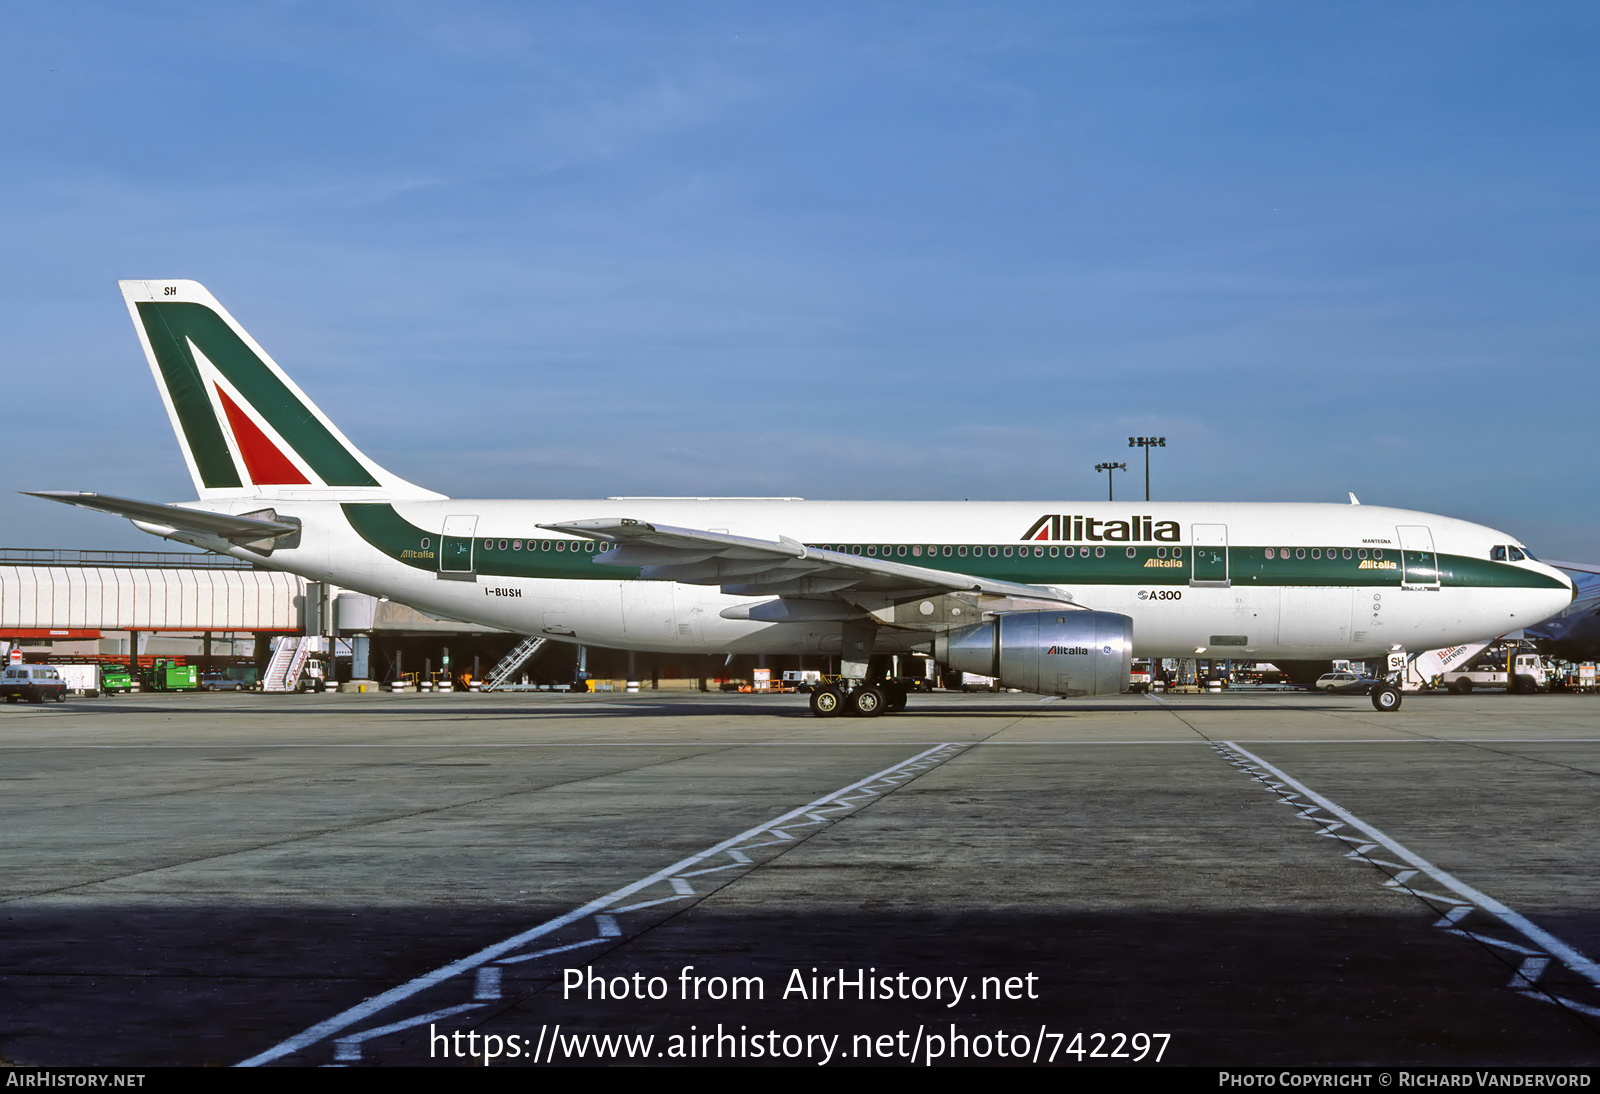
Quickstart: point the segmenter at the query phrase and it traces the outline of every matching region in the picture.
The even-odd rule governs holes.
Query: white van
[[[1487,665],[1481,661],[1469,668],[1449,670],[1443,674],[1443,686],[1457,694],[1467,694],[1476,689],[1501,689],[1524,694],[1530,694],[1547,690],[1549,681],[1541,659],[1536,652],[1519,652],[1515,654],[1513,668],[1509,677],[1504,667]]]

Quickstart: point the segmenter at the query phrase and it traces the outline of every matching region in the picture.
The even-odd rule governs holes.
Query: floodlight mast
[[[1145,457],[1145,489],[1147,502],[1151,500],[1150,485],[1150,465],[1149,456],[1151,447],[1166,447],[1166,437],[1128,437],[1129,447],[1140,447],[1144,449]]]
[[[1126,463],[1108,463],[1097,464],[1095,468],[1097,472],[1102,471],[1108,472],[1108,501],[1114,501],[1113,476],[1114,471],[1119,470],[1126,471],[1127,467]]]

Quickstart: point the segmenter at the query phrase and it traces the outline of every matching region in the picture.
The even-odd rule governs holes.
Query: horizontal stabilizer
[[[270,540],[299,533],[299,524],[248,516],[234,516],[169,504],[147,502],[88,492],[64,491],[23,491],[28,495],[105,512],[142,523],[167,527],[176,531],[233,540]]]

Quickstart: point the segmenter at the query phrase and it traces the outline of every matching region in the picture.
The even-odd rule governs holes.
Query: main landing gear
[[[903,710],[908,702],[906,688],[893,682],[860,684],[847,690],[839,685],[826,685],[814,691],[810,698],[811,713],[818,717],[833,717],[842,714],[864,717],[871,717]]]

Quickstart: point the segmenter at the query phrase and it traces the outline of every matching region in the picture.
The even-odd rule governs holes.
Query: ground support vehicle
[[[101,693],[100,666],[96,664],[84,664],[62,663],[53,666],[66,683],[69,693],[90,697],[96,697]]]
[[[1503,661],[1498,663],[1480,661],[1464,670],[1452,670],[1442,674],[1443,686],[1457,694],[1467,694],[1477,689],[1503,689],[1514,693],[1531,694],[1548,689],[1549,679],[1538,653],[1519,651],[1513,655],[1509,668]]]
[[[65,701],[68,688],[55,666],[22,664],[10,664],[0,676],[0,694],[6,702],[11,703],[24,699],[37,704],[51,698],[60,703]]]
[[[809,692],[821,684],[822,672],[815,670],[784,670],[781,677],[784,688],[800,691]]]
[[[165,692],[188,691],[198,690],[200,686],[198,670],[193,666],[181,665],[169,659],[159,658],[143,673],[143,685],[146,690]]]
[[[133,678],[126,665],[113,663],[100,666],[100,674],[101,690],[104,694],[127,693],[133,691]]]

